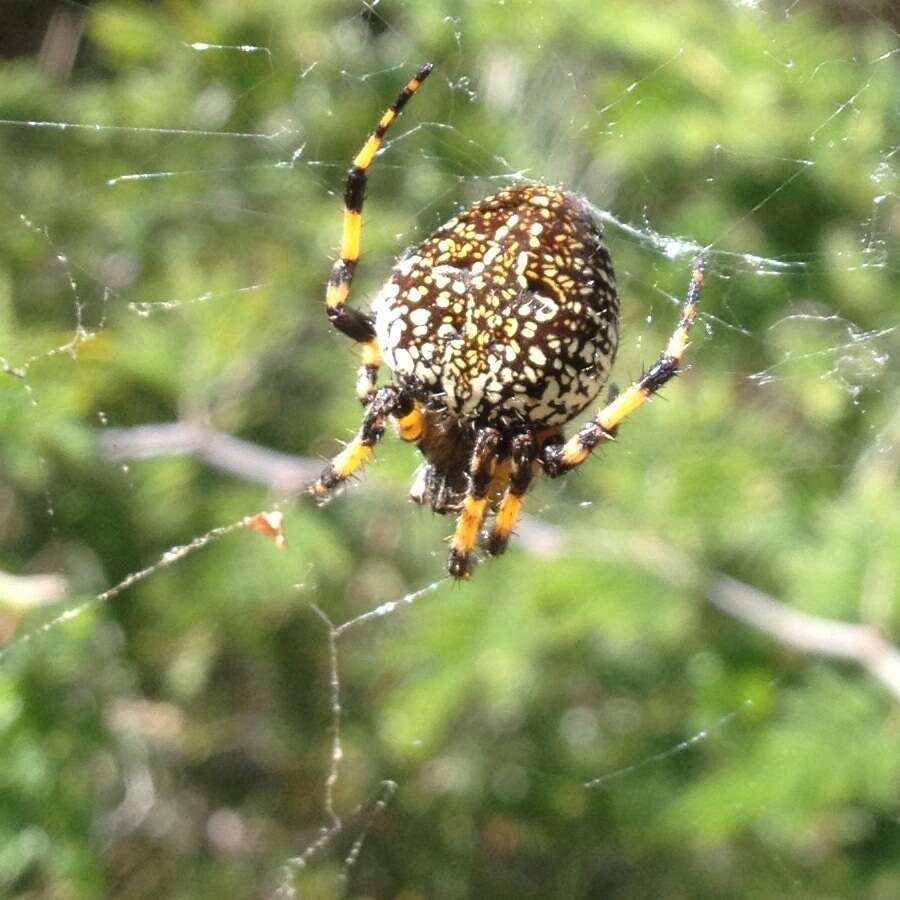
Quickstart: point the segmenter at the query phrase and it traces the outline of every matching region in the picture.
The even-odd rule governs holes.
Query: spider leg
[[[516,436],[512,441],[511,454],[511,468],[509,482],[498,509],[487,545],[488,552],[493,556],[498,556],[504,552],[522,507],[522,499],[533,479],[533,466],[537,451],[534,437],[530,432]]]
[[[640,408],[653,395],[678,373],[690,330],[695,320],[702,287],[704,266],[702,258],[694,261],[691,279],[678,325],[662,355],[641,378],[607,404],[592,421],[583,426],[579,432],[562,445],[554,444],[546,445],[541,453],[545,470],[552,478],[564,474],[584,462],[596,446],[613,438],[617,427]]]
[[[425,419],[420,406],[418,402],[413,401],[412,406],[409,412],[395,417],[398,434],[401,439],[406,442],[418,442],[424,433],[425,423]]]
[[[363,344],[363,360],[357,378],[357,395],[364,404],[370,401],[375,391],[375,382],[381,358],[371,317],[365,313],[346,306],[355,268],[360,257],[362,211],[367,180],[367,171],[380,147],[386,132],[432,69],[432,64],[422,67],[406,85],[394,102],[383,115],[357,155],[347,173],[344,195],[345,204],[340,254],[333,267],[326,290],[326,306],[328,317],[333,326],[353,340]]]
[[[472,572],[472,550],[476,542],[488,503],[488,495],[497,461],[497,451],[500,441],[500,432],[493,428],[483,428],[477,433],[469,469],[469,486],[458,518],[448,561],[448,572],[455,578],[465,578]]]
[[[309,492],[317,497],[324,497],[335,487],[353,475],[371,456],[375,446],[382,438],[385,428],[385,421],[388,416],[397,416],[401,418],[410,414],[414,408],[414,403],[411,397],[403,391],[393,386],[386,386],[375,393],[364,414],[360,429],[352,440],[325,468],[314,484],[309,488]]]

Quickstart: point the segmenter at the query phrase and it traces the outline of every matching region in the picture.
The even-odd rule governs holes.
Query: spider
[[[556,187],[534,184],[502,190],[457,214],[417,246],[405,251],[367,314],[346,305],[360,251],[362,210],[368,170],[390,126],[433,69],[428,63],[415,74],[377,124],[346,173],[342,247],[327,284],[326,309],[333,326],[363,347],[356,388],[364,409],[361,426],[352,441],[332,459],[309,491],[321,499],[353,475],[371,456],[390,419],[402,440],[416,444],[424,457],[409,497],[439,513],[457,514],[447,569],[457,580],[471,575],[473,552],[488,513],[494,513],[485,548],[492,557],[504,552],[521,510],[524,496],[538,470],[553,478],[580,466],[597,446],[614,438],[619,425],[678,373],[704,280],[702,259],[695,260],[679,323],[660,358],[622,394],[611,388],[608,403],[568,441],[561,428],[593,401],[607,378],[618,346],[619,304],[611,260],[598,225],[583,200]],[[376,388],[378,368],[383,361],[392,374],[390,384]]]

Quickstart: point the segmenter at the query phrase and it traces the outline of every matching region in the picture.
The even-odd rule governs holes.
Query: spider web
[[[112,849],[139,835],[152,844],[181,814],[201,829],[212,854],[246,875],[265,896],[363,896],[398,886],[384,874],[411,826],[391,824],[404,789],[452,809],[472,789],[472,761],[444,721],[412,720],[388,680],[433,667],[489,667],[523,690],[537,690],[522,665],[554,662],[565,641],[514,659],[503,623],[474,608],[506,592],[504,562],[481,564],[472,584],[457,589],[441,576],[445,521],[431,521],[393,495],[412,473],[409,453],[387,445],[363,483],[321,511],[296,495],[355,422],[352,351],[291,304],[315,307],[339,230],[342,158],[330,149],[360,142],[390,90],[433,53],[414,5],[397,2],[327,15],[319,43],[283,40],[276,12],[222,30],[230,39],[213,41],[206,27],[109,4],[61,6],[45,36],[40,62],[49,71],[65,62],[65,34],[82,34],[120,62],[134,52],[148,81],[147,107],[70,119],[65,87],[32,103],[17,97],[0,120],[0,139],[16,161],[33,154],[69,161],[53,175],[10,180],[4,207],[12,268],[0,361],[12,438],[5,452],[17,460],[3,489],[12,524],[3,566],[28,575],[12,587],[0,671],[12,684],[60,653],[67,678],[94,652],[109,689],[88,677],[110,735],[106,794],[91,824]],[[743,490],[726,494],[770,510],[779,484],[796,479],[819,506],[897,457],[895,353],[900,315],[882,298],[896,296],[897,130],[879,111],[897,111],[898,33],[864,5],[834,6],[822,46],[811,51],[803,24],[814,12],[800,2],[718,4],[699,42],[665,15],[652,52],[634,52],[635,35],[586,24],[585,47],[568,58],[546,30],[551,19],[503,1],[430,23],[446,46],[436,74],[397,124],[373,170],[357,302],[370,298],[394,257],[460,207],[502,186],[538,179],[563,184],[589,198],[606,231],[624,302],[623,342],[614,379],[622,385],[653,360],[675,320],[694,255],[707,259],[707,292],[689,355],[692,369],[588,474],[540,486],[514,552],[559,568],[564,593],[591,593],[571,572],[570,556],[641,572],[650,608],[697,583],[702,534],[684,539],[652,527],[656,506],[602,516],[634,496],[616,489],[694,425],[684,407],[691,390],[703,393],[691,414],[720,422],[697,424],[696,454],[737,453],[723,433],[770,416],[779,442],[794,416],[807,440],[730,469]],[[648,678],[665,707],[648,742],[636,740],[634,718],[653,718],[621,683],[607,698],[582,687],[560,700],[558,749],[497,763],[484,840],[498,848],[523,841],[504,817],[511,804],[545,781],[577,806],[606,795],[627,805],[680,762],[699,771],[677,794],[687,811],[699,809],[728,779],[705,778],[719,764],[750,780],[772,758],[746,748],[816,707],[799,690],[797,668],[776,655],[746,668],[722,696],[670,696],[662,668]],[[271,736],[278,763],[253,763],[276,782],[295,739],[317,795],[258,815],[197,777],[184,798],[165,758],[189,728],[174,696],[190,704],[192,683],[214,690],[215,635],[242,640],[221,623],[250,609],[277,623],[262,634],[288,643],[307,679],[298,736]],[[894,569],[885,561],[862,599],[803,584],[787,558],[770,584],[795,583],[791,602],[812,613],[891,628]],[[122,528],[117,503],[144,510],[138,562],[118,560],[115,537],[76,549],[69,524],[99,481],[87,458],[104,470],[109,514]],[[740,577],[790,538],[811,552],[818,535],[776,513],[774,527],[749,533],[738,551],[716,537],[720,568]],[[712,108],[744,103],[754,128],[779,111],[773,88],[818,101],[779,112],[799,121],[790,153],[725,127]],[[45,823],[15,820],[9,828],[14,861],[0,861],[0,875],[15,890],[46,865],[55,841]],[[195,466],[241,483],[220,501],[174,511],[164,491],[178,492]],[[600,603],[614,637],[590,645],[598,621],[578,606],[578,637],[598,654],[640,646],[640,629]],[[186,73],[184,89],[154,106],[152,85],[170,74],[139,56],[141,27],[162,40],[160,59]],[[792,891],[814,890],[816,868],[761,838],[758,845]],[[276,550],[246,531],[262,511],[286,516],[289,562],[271,562]],[[174,648],[140,645],[151,604],[162,604]],[[684,664],[693,673],[724,666],[710,628]],[[178,395],[176,407],[146,395],[124,403],[109,372],[130,373],[143,394]],[[510,695],[498,697],[498,734],[525,741]],[[441,659],[444,630],[478,641],[479,653]],[[195,607],[231,577],[237,594],[198,614],[170,612],[178,604]],[[432,678],[451,717],[472,715],[456,685]],[[595,69],[586,53],[592,39],[629,62]],[[672,473],[660,466],[633,493],[666,494]],[[833,223],[813,245],[798,243],[806,215]],[[169,689],[139,682],[137,660],[152,660]],[[817,420],[855,436],[819,449]],[[695,491],[678,526],[710,517]],[[823,700],[851,689],[816,670]],[[703,388],[704,370],[728,387],[728,401]],[[395,754],[361,750],[382,729]],[[234,727],[274,729],[292,720],[261,717]],[[363,706],[380,698],[391,695],[377,724]],[[682,605],[657,615],[703,624]],[[504,603],[519,604],[523,583],[513,579]],[[530,42],[526,53],[498,36],[506,31]],[[309,109],[341,124],[326,135]],[[706,97],[705,116],[691,111],[691,93]],[[747,95],[729,96],[727,80],[740,78]],[[302,421],[279,431],[266,423],[277,417]],[[438,814],[422,813],[430,828],[450,827]],[[434,895],[465,896],[447,880]],[[747,33],[739,59],[729,34]],[[340,550],[327,549],[345,529],[351,536]],[[882,719],[890,701],[868,701]],[[289,82],[287,101],[269,87]],[[868,38],[841,41],[851,28]],[[274,679],[269,669],[243,678]],[[656,152],[672,133],[671,153]],[[297,269],[277,271],[293,255]]]

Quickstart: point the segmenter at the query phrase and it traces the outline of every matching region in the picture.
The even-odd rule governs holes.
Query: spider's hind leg
[[[630,417],[656,393],[679,373],[691,328],[695,322],[704,278],[704,260],[698,257],[693,264],[691,279],[678,324],[663,353],[641,378],[621,393],[617,392],[597,415],[564,444],[549,444],[543,449],[542,458],[545,472],[551,477],[557,477],[582,464],[599,444],[614,439],[618,426]]]
[[[459,579],[468,577],[472,570],[472,551],[477,540],[489,500],[488,496],[497,462],[500,432],[493,428],[482,428],[477,433],[469,467],[469,484],[457,522],[448,562],[448,570],[451,576]]]
[[[383,437],[386,417],[395,416],[401,419],[410,415],[415,410],[415,403],[410,395],[394,386],[387,386],[377,391],[367,407],[359,430],[353,439],[325,468],[314,484],[309,488],[309,492],[318,498],[323,498],[334,488],[352,476],[371,456],[375,446]]]
[[[532,480],[537,449],[534,437],[531,433],[525,433],[515,437],[512,442],[511,451],[511,463],[509,483],[500,503],[487,544],[487,550],[493,557],[503,553],[520,514],[523,498]]]

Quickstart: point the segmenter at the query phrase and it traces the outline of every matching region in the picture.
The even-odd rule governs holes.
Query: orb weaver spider
[[[525,494],[539,468],[554,478],[582,464],[597,446],[614,438],[618,426],[677,374],[695,317],[703,280],[703,260],[696,259],[680,320],[661,357],[622,394],[611,390],[608,403],[568,441],[561,428],[593,400],[608,377],[618,346],[619,304],[611,260],[598,225],[583,200],[556,187],[535,184],[503,190],[458,213],[418,245],[403,253],[367,314],[346,305],[360,252],[362,209],[368,171],[390,126],[432,70],[430,63],[419,70],[381,118],[347,171],[341,248],[327,284],[326,309],[333,326],[363,347],[356,392],[365,409],[357,435],[326,467],[309,492],[322,499],[353,475],[371,456],[390,419],[402,440],[416,444],[424,457],[409,497],[417,503],[430,505],[436,513],[457,513],[447,569],[454,578],[465,578],[472,572],[474,548],[488,513],[495,514],[485,547],[492,557],[504,552],[519,516]],[[383,361],[392,374],[391,383],[377,389],[377,372]]]

